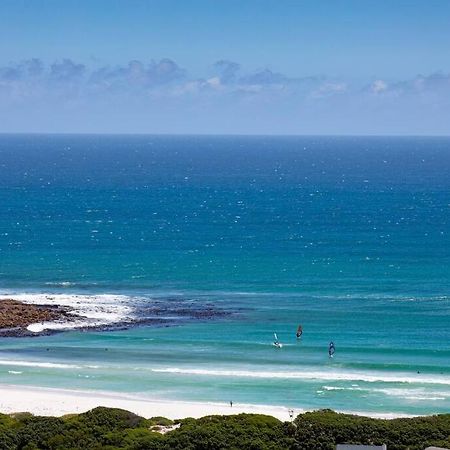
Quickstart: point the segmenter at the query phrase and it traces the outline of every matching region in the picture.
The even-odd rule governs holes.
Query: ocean
[[[392,137],[105,136],[101,135],[0,135],[0,296],[70,305],[110,324],[140,313],[139,305],[164,305],[165,314],[158,313],[156,324],[107,331],[73,329],[48,336],[0,339],[0,383],[6,384],[117,392],[156,399],[277,405],[298,409],[328,408],[349,412],[399,415],[445,413],[450,411],[450,138]],[[221,312],[211,317],[181,317],[178,312],[191,309]],[[337,346],[334,358],[327,357],[330,340]],[[273,333],[277,333],[283,348],[273,347]],[[294,335],[300,323],[304,334],[298,341]]]

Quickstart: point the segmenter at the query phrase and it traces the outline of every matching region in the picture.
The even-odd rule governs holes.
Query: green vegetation
[[[86,413],[59,418],[34,416],[30,414],[0,415],[0,450],[113,450],[117,449],[134,450],[236,450],[334,450],[336,443],[373,444],[387,443],[389,450],[422,450],[428,446],[450,447],[450,414],[444,415],[406,419],[383,420],[342,414],[327,410],[301,414],[291,423],[284,423],[270,416],[250,414],[243,414],[231,416],[209,416],[199,419],[189,418],[174,422],[162,417],[145,419],[127,411],[100,407]]]
[[[300,450],[312,449],[321,450],[335,449],[337,443],[382,445],[386,444],[389,450],[424,450],[427,446],[450,447],[450,414],[424,417],[385,420],[337,413],[330,410],[323,410],[299,415],[295,420],[295,438],[296,444],[293,448]]]

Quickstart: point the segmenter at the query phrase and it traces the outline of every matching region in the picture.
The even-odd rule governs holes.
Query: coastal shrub
[[[0,430],[0,449],[5,450],[13,450],[17,448],[17,444],[16,437],[15,433],[11,431]]]
[[[336,413],[330,410],[323,410],[299,415],[294,422],[296,427],[295,434],[295,450],[308,450],[313,448],[319,450],[333,450],[338,443],[376,445],[386,444],[390,450],[422,450],[426,447],[440,443],[450,443],[450,415],[387,420]]]
[[[93,429],[106,432],[116,430],[123,430],[129,428],[134,428],[145,423],[147,420],[135,414],[125,410],[115,408],[97,407],[85,413],[83,413],[69,420],[75,421],[83,425],[87,425]]]
[[[127,450],[160,450],[165,447],[163,447],[163,442],[164,436],[158,433],[156,433],[144,428],[136,428],[138,429],[127,430],[123,438],[122,443],[123,447]]]
[[[0,414],[0,449],[11,450],[17,448],[17,422],[10,417],[6,415]]]
[[[41,450],[50,450],[53,448],[49,446],[49,441],[55,436],[61,434],[64,430],[64,422],[61,418],[49,417],[32,416],[30,417],[26,417],[20,420],[21,425],[18,429],[17,434],[17,448],[21,450],[26,448],[27,450],[35,447]]]
[[[336,413],[329,410],[318,411],[299,415],[292,423],[282,422],[270,416],[251,414],[242,414],[231,416],[209,416],[199,419],[188,418],[176,422],[160,417],[146,419],[124,410],[104,408],[97,408],[86,413],[58,418],[33,416],[29,414],[0,415],[0,450],[241,450],[334,450],[337,443],[368,444],[387,444],[389,450],[422,450],[428,446],[450,447],[450,414],[425,417],[385,420]],[[163,434],[155,432],[156,428],[172,425],[179,422],[180,427]]]
[[[0,414],[0,450],[13,450],[17,448],[17,431],[20,425],[18,421],[12,416]]]
[[[251,414],[240,414],[233,416],[209,416],[199,419],[183,419],[179,428],[167,433],[164,437],[165,445],[164,449],[185,450],[224,450],[228,449],[263,450],[289,450],[291,442],[285,431],[283,423],[271,416]]]
[[[166,418],[164,417],[157,416],[149,419],[147,421],[149,425],[169,426],[173,425],[174,423],[174,421]]]
[[[34,417],[34,415],[28,412],[19,412],[17,413],[13,413],[4,417],[9,417],[10,419],[14,419],[14,421],[20,422],[24,422],[28,419]]]
[[[86,449],[103,448],[100,446],[113,445],[118,448],[125,437],[123,431],[130,428],[134,428],[145,423],[145,419],[130,412],[124,410],[111,408],[99,407],[87,412],[74,416],[66,417],[64,420],[65,425],[61,434],[52,441],[53,449]]]

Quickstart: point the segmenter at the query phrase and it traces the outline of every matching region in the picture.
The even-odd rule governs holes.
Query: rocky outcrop
[[[13,336],[24,335],[28,334],[26,329],[28,325],[35,323],[64,320],[65,321],[70,320],[67,310],[58,306],[46,305],[35,305],[23,303],[12,299],[0,300],[0,335],[4,336],[6,335]]]
[[[220,319],[232,315],[232,311],[219,309],[212,303],[202,303],[190,300],[182,300],[174,298],[167,298],[148,302],[137,303],[131,306],[128,315],[113,321],[100,322],[98,318],[94,319],[87,314],[83,316],[81,308],[52,304],[31,304],[12,299],[6,299],[0,300],[0,337],[18,337],[48,335],[65,331],[69,329],[81,331],[106,331],[121,330],[139,326],[161,326],[165,327],[178,325],[192,321],[203,321]],[[50,326],[46,327],[35,326],[26,328],[33,324],[40,324],[44,322],[51,322]],[[54,301],[53,297],[48,297],[47,301]]]

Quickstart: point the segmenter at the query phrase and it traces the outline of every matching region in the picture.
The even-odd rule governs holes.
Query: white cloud
[[[218,77],[213,77],[211,78],[210,78],[206,81],[208,85],[215,89],[220,89],[222,86],[221,79]]]
[[[67,128],[74,121],[89,121],[89,127],[94,127],[99,117],[108,125],[108,118],[120,125],[124,123],[158,123],[166,131],[172,120],[163,123],[163,110],[168,118],[174,117],[184,128],[195,119],[197,124],[216,124],[214,130],[220,130],[221,123],[245,133],[246,123],[254,131],[269,132],[272,126],[282,131],[290,124],[289,132],[295,132],[296,124],[313,127],[327,123],[335,127],[339,125],[353,127],[364,119],[367,127],[377,126],[391,131],[401,116],[406,129],[410,117],[412,130],[426,127],[431,130],[450,116],[450,75],[442,73],[412,77],[406,80],[386,80],[379,78],[374,81],[357,83],[323,76],[300,77],[290,76],[267,69],[247,73],[238,63],[222,60],[208,68],[209,74],[203,78],[190,76],[188,72],[171,59],[145,62],[138,60],[115,66],[92,67],[66,58],[48,65],[37,58],[0,67],[0,114],[11,122],[19,122],[28,114],[30,124],[39,123],[36,119],[52,124],[67,121]],[[68,110],[74,116],[68,117]]]
[[[347,91],[348,87],[347,83],[341,82],[326,82],[322,84],[316,89],[311,92],[311,97],[320,98],[328,97],[332,95],[339,94],[343,93]]]
[[[388,85],[384,80],[378,79],[373,82],[370,87],[370,91],[376,94],[382,93],[388,90]]]

